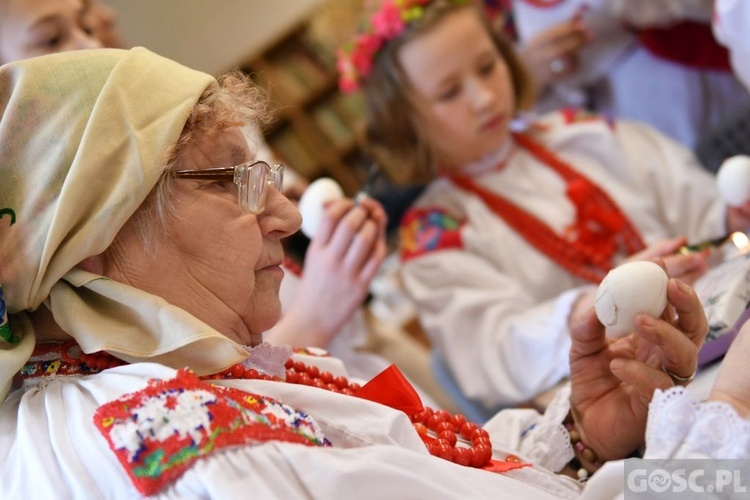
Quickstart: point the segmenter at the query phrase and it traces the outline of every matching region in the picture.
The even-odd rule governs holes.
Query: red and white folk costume
[[[569,344],[568,317],[575,299],[597,279],[569,271],[523,237],[474,193],[459,187],[445,175],[434,180],[405,216],[401,228],[402,277],[406,288],[416,303],[421,324],[443,356],[463,393],[491,407],[523,402],[567,377]],[[611,124],[597,117],[568,111],[547,115],[533,125],[529,136],[543,149],[584,176],[608,194],[646,245],[664,238],[684,235],[692,242],[723,234],[725,210],[717,195],[712,175],[701,168],[687,150],[646,125],[623,121]],[[463,170],[474,184],[499,195],[540,220],[558,235],[564,234],[576,219],[576,207],[566,195],[566,184],[560,174],[538,159],[534,152],[510,140],[502,159],[491,158]],[[623,245],[609,263],[614,264],[627,256]],[[528,229],[530,239],[538,236],[538,229]],[[603,248],[606,242],[598,242],[594,248]]]

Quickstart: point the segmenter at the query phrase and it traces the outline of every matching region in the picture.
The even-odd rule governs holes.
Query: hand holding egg
[[[342,189],[337,182],[330,178],[320,178],[310,184],[300,198],[298,207],[303,219],[301,226],[301,230],[307,237],[312,239],[320,223],[323,216],[324,206],[327,201],[344,198],[344,194]]]
[[[723,200],[730,206],[741,206],[750,201],[750,156],[740,155],[736,155],[725,160],[722,164],[717,173],[716,181],[719,192]]]
[[[656,318],[660,317],[667,305],[667,291],[668,277],[665,271],[657,264],[647,261],[636,261],[626,263],[611,270],[600,284],[595,299],[595,311],[598,319],[607,329],[607,335],[613,337],[621,337],[635,330],[635,317],[639,314],[644,313]]]

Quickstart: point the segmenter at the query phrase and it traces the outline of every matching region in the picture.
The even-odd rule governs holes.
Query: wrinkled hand
[[[732,404],[741,416],[745,418],[750,417],[750,365],[748,361],[750,357],[750,322],[746,322],[741,328],[737,336],[732,343],[720,366],[719,371],[708,400],[723,401]]]
[[[578,52],[593,39],[590,32],[583,22],[578,19],[574,19],[557,24],[538,34],[518,48],[519,55],[531,73],[537,87],[541,89],[564,78],[576,72],[578,68]],[[560,70],[555,73],[553,61],[558,61]]]
[[[379,268],[387,253],[385,234],[386,217],[382,206],[374,199],[364,198],[358,207],[350,198],[328,202],[325,208],[324,216],[306,252],[303,275],[292,306],[285,315],[285,321],[305,332],[306,345],[325,347],[341,328],[346,324],[361,305],[368,292],[370,283]]]
[[[661,240],[641,251],[629,257],[626,261],[652,260],[656,258],[661,258],[666,266],[667,274],[672,277],[691,285],[708,270],[708,265],[707,260],[711,250],[707,249],[703,251],[686,254],[682,254],[676,253],[679,248],[687,243],[684,237],[673,238]]]
[[[605,331],[592,310],[574,321],[570,358],[571,374],[571,408],[584,442],[593,449],[601,460],[622,459],[636,449],[644,439],[648,407],[654,390],[672,387],[674,383],[661,367],[681,377],[689,377],[696,371],[697,355],[708,331],[708,323],[698,297],[690,287],[678,280],[670,279],[667,288],[668,308],[658,320],[642,314],[635,319],[637,331],[618,339],[605,338]]]

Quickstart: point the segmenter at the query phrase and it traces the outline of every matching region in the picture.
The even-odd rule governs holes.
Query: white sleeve
[[[726,460],[750,458],[750,421],[741,418],[730,404],[719,402],[707,402],[699,403],[689,391],[682,387],[674,387],[664,391],[656,390],[650,405],[646,437],[647,447],[643,459],[719,459]],[[614,498],[623,499],[625,468],[625,461],[606,462],[603,467],[593,475],[588,483],[580,500]]]
[[[611,9],[613,16],[629,24],[639,28],[666,27],[681,21],[694,21],[710,23],[712,14],[713,0],[612,0]]]
[[[574,457],[574,452],[570,443],[570,436],[563,423],[569,411],[570,385],[566,384],[557,393],[543,415],[532,409],[510,409],[499,412],[482,427],[490,433],[494,447],[500,449],[517,450],[518,455],[525,460],[553,472],[561,471]]]
[[[660,459],[673,458],[691,459],[695,458],[732,459],[746,459],[750,457],[750,421],[740,417],[731,405],[721,402],[697,402],[692,394],[682,387],[675,387],[665,391],[657,390],[651,402],[646,437],[647,448],[644,458]]]
[[[444,355],[444,359],[465,396],[483,402],[488,408],[513,405],[530,399],[539,393],[550,388],[569,374],[568,354],[571,343],[568,328],[568,318],[572,305],[581,292],[581,288],[571,290],[550,301],[540,303],[523,289],[521,285],[480,257],[463,250],[441,250],[404,262],[402,273],[403,283],[417,306],[420,322],[436,348]]]
[[[694,154],[682,145],[644,123],[622,120],[615,125],[615,134],[622,145],[621,152],[629,157],[625,164],[630,166],[634,175],[641,176],[637,183],[645,189],[653,190],[652,194],[643,193],[643,198],[657,200],[658,204],[654,209],[653,219],[660,223],[662,228],[668,228],[671,234],[664,233],[664,237],[685,235],[692,242],[720,236],[726,231],[726,206],[721,200],[716,185],[715,176],[700,165]]]

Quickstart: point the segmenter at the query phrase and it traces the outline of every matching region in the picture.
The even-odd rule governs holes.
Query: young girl
[[[363,87],[369,109],[368,140],[375,155],[433,180],[402,220],[400,250],[403,263],[403,283],[416,303],[421,323],[465,395],[489,406],[519,404],[568,376],[569,327],[572,316],[592,308],[597,284],[613,266],[628,258],[663,257],[672,274],[690,282],[706,270],[705,254],[675,255],[681,245],[749,227],[748,207],[727,210],[717,197],[713,177],[699,166],[687,150],[645,125],[627,122],[610,123],[597,117],[566,110],[547,115],[517,132],[514,115],[533,101],[524,71],[505,42],[490,29],[481,9],[474,2],[462,0],[420,0],[398,3],[386,0],[372,17],[369,29],[359,36],[340,61],[343,88]]]

